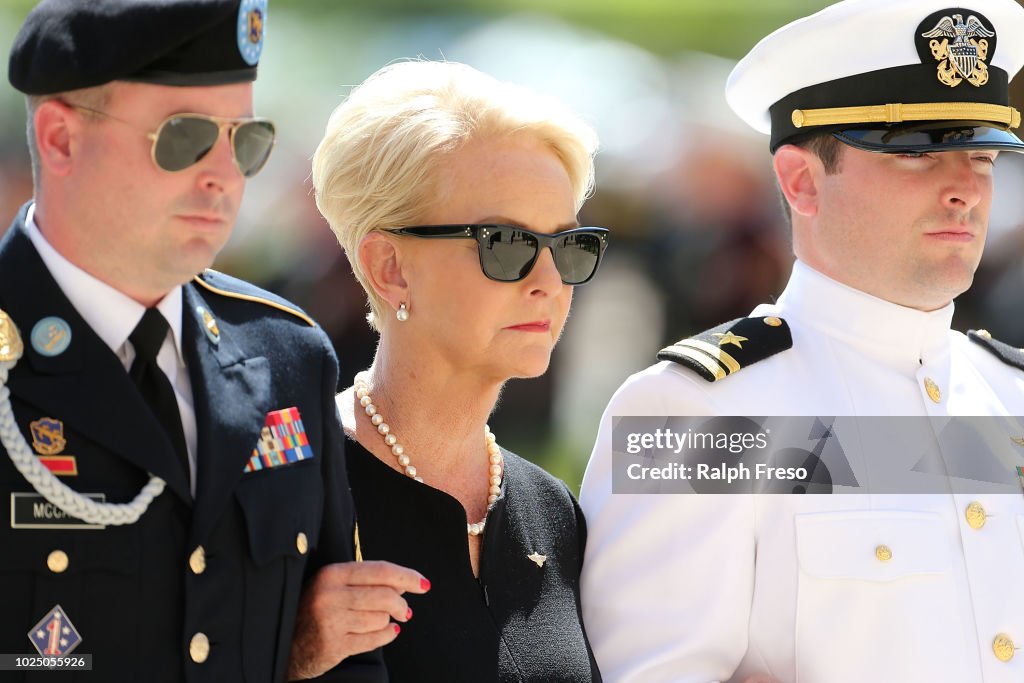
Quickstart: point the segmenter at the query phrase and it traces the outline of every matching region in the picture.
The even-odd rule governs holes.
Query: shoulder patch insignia
[[[693,370],[709,382],[718,381],[746,367],[792,347],[792,339],[789,327],[783,319],[773,316],[766,317],[740,318],[689,338],[683,339],[661,350],[657,355],[658,359],[676,362]]]
[[[290,314],[302,320],[310,326],[315,327],[316,323],[307,315],[297,308],[287,305],[283,302],[259,295],[233,291],[217,286],[206,280],[211,276],[227,277],[211,269],[207,270],[193,278],[194,282],[205,289],[216,294],[230,298],[259,303]],[[261,291],[253,286],[254,290]]]
[[[986,330],[969,330],[968,335],[971,341],[983,347],[1002,361],[1007,364],[1020,369],[1024,370],[1024,349],[1018,348],[997,340]]]

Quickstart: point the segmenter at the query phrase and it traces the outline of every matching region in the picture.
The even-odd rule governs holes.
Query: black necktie
[[[166,432],[181,463],[188,479],[190,471],[188,453],[179,410],[172,385],[167,377],[157,364],[157,356],[169,329],[169,325],[157,308],[148,308],[140,321],[129,337],[136,354],[129,373],[147,403],[156,416]]]

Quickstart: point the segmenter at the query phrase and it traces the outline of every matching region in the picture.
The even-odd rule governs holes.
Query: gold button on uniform
[[[1008,662],[1014,657],[1015,649],[1014,641],[1005,633],[1000,633],[995,638],[992,645],[993,651],[997,659],[1002,662]]]
[[[61,550],[54,550],[47,556],[47,567],[54,573],[63,573],[69,567],[69,559],[67,554]]]
[[[206,566],[205,549],[200,544],[192,553],[189,558],[189,566],[192,572],[197,575],[202,574],[205,570]]]
[[[925,390],[930,399],[937,404],[941,402],[941,392],[937,384],[930,378],[926,377],[924,381]]]
[[[875,552],[876,558],[880,561],[885,562],[891,560],[892,556],[892,551],[887,545],[881,544],[876,547]]]
[[[769,326],[778,327],[782,325],[782,321],[777,317],[773,316],[768,317],[764,318],[764,323]]]
[[[189,648],[189,654],[192,660],[196,663],[204,663],[208,658],[210,650],[210,645],[208,637],[203,632],[197,632],[190,641]]]
[[[296,546],[299,553],[305,555],[308,550],[308,540],[306,534],[303,532],[298,532],[296,539]]]
[[[970,528],[977,530],[982,528],[986,522],[986,513],[984,508],[978,501],[973,501],[965,508],[965,517]]]

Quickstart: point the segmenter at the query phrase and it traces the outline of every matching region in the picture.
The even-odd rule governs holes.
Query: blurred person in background
[[[375,360],[337,399],[349,445],[348,473],[358,511],[362,555],[416,567],[433,581],[429,597],[409,601],[413,618],[384,653],[391,681],[596,681],[600,678],[580,619],[579,577],[587,531],[582,513],[567,486],[529,462],[499,447],[486,422],[507,379],[543,375],[566,320],[574,288],[594,277],[607,243],[606,229],[577,226],[577,214],[593,185],[594,132],[560,103],[497,81],[463,64],[418,61],[394,64],[369,77],[333,112],[312,164],[317,204],[339,240],[370,302],[370,322],[380,335]]]
[[[625,416],[905,416],[930,418],[936,432],[954,416],[1024,416],[1024,351],[997,341],[987,332],[952,332],[953,299],[970,287],[983,251],[992,197],[993,167],[1001,151],[1023,152],[1024,144],[1009,130],[1020,125],[1020,112],[1009,105],[1008,83],[1024,64],[1024,8],[1013,0],[976,0],[961,8],[938,0],[846,0],[766,36],[736,67],[727,84],[728,101],[746,122],[770,135],[775,174],[791,218],[796,265],[779,301],[661,350],[659,363],[627,379],[606,408],[580,497],[591,526],[582,583],[585,623],[607,680],[705,683],[767,673],[786,683],[1017,681],[1024,675],[1024,659],[1015,653],[1024,639],[1024,562],[1019,525],[1024,507],[1020,494],[973,497],[974,489],[925,495],[613,495],[613,426]]]
[[[353,503],[345,482],[344,438],[336,419],[337,362],[322,331],[294,305],[242,281],[207,269],[232,231],[246,181],[263,168],[276,138],[272,122],[253,117],[253,89],[267,16],[266,0],[95,0],[89,3],[44,0],[29,13],[11,49],[8,78],[27,97],[28,139],[34,166],[34,199],[22,206],[0,246],[0,491],[10,503],[11,523],[0,525],[0,652],[19,653],[31,648],[49,657],[93,654],[91,675],[103,681],[281,681],[287,673],[307,677],[335,666],[331,680],[386,681],[379,650],[362,657],[396,636],[389,619],[408,619],[402,590],[423,591],[419,573],[383,563],[355,563]],[[331,587],[332,630],[324,635],[308,618],[295,625],[304,579],[312,576]],[[292,635],[314,647],[292,653]]]
[[[655,236],[648,241],[646,252],[647,269],[663,292],[666,327],[662,344],[745,313],[784,284],[792,263],[788,240],[777,210],[770,169],[762,169],[747,140],[737,141],[735,133],[694,126],[696,140],[687,146],[673,169],[658,183],[651,204],[656,208],[648,222],[657,227]]]

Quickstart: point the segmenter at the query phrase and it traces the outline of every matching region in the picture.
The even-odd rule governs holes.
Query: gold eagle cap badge
[[[962,14],[954,14],[941,17],[932,29],[922,33],[921,37],[931,39],[929,45],[932,55],[938,63],[937,76],[940,82],[952,88],[957,86],[965,80],[975,87],[981,87],[989,81],[989,75],[986,63],[990,45],[987,39],[995,36],[995,32],[986,27],[978,17],[972,14],[968,16],[965,22]]]

